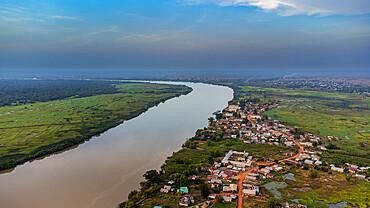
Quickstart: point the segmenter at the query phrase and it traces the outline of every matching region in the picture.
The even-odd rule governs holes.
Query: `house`
[[[245,178],[245,179],[252,180],[256,180],[258,179],[254,176],[247,175]]]
[[[198,178],[198,176],[194,175],[192,175],[188,177],[188,180],[194,180]]]
[[[277,171],[277,172],[282,170],[284,168],[282,167],[276,166],[278,167],[274,167],[274,170]]]
[[[251,195],[255,195],[253,196],[257,195],[257,189],[243,189],[243,194]]]
[[[358,169],[358,166],[354,164],[352,164],[346,163],[348,167],[356,169]]]
[[[311,165],[315,164],[314,163],[314,161],[306,159],[304,162],[305,163]]]
[[[226,192],[230,192],[235,191],[236,193],[237,189],[237,184],[231,184],[228,186],[223,186],[223,191]]]
[[[352,168],[347,169],[349,170],[349,172],[353,174],[356,173],[356,169]]]
[[[366,176],[364,175],[356,174],[355,176],[358,178],[362,179],[366,179]]]
[[[312,158],[314,160],[319,160],[321,158],[319,156],[315,155],[313,155]]]
[[[188,187],[180,187],[179,191],[186,194],[189,192]]]
[[[323,150],[327,150],[327,148],[323,146],[317,146],[318,149]]]
[[[267,173],[267,178],[273,178],[275,176],[271,173]]]
[[[227,196],[223,196],[224,203],[225,202],[232,202],[232,197]]]
[[[343,174],[344,170],[343,168],[340,168],[333,166],[332,165],[331,170],[339,172],[342,172]]]
[[[193,196],[185,195],[184,197],[180,199],[179,205],[182,206],[186,206],[186,207],[192,204],[193,202],[194,204],[194,200]]]
[[[239,105],[229,105],[228,107],[228,111],[236,112],[238,112],[236,111],[240,109]]]
[[[231,113],[225,113],[225,116],[228,117],[232,117],[234,115]]]
[[[322,162],[318,160],[317,161],[316,160],[314,164],[317,165],[322,165]]]
[[[225,156],[221,162],[225,164],[227,164],[229,162],[229,158],[232,156],[233,152],[231,149]]]
[[[217,195],[215,194],[211,194],[207,197],[211,199],[216,199]]]
[[[266,167],[259,170],[260,173],[265,175],[270,172],[271,169],[268,167]]]
[[[306,146],[311,147],[314,145],[310,142],[302,142],[300,143],[302,146]]]
[[[229,177],[233,177],[232,176],[236,175],[235,172],[228,172],[226,171],[223,173]]]
[[[287,146],[292,146],[293,144],[293,142],[291,141],[286,141],[285,144]]]
[[[164,186],[164,187],[160,189],[160,192],[163,193],[167,193],[171,190],[171,186],[165,185]]]
[[[259,188],[260,187],[249,184],[243,184],[243,194],[251,195],[255,195],[254,196],[258,194],[259,190]]]
[[[222,184],[222,181],[219,179],[212,179],[207,183],[216,184],[214,183],[218,184]]]

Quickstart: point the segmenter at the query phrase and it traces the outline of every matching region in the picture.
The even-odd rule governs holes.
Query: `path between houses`
[[[238,208],[242,208],[243,196],[243,181],[248,174],[257,169],[259,168],[257,167],[255,167],[243,173],[242,174],[237,176],[239,178],[238,187]]]

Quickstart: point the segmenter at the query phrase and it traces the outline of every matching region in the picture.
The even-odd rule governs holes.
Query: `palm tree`
[[[208,120],[211,125],[214,121],[214,118],[213,117],[209,117]]]

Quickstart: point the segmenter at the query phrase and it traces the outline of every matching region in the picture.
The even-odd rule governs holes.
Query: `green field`
[[[358,180],[356,179],[348,181],[344,174],[336,173],[330,174],[320,171],[317,178],[312,178],[309,170],[304,170],[300,168],[293,168],[290,172],[294,173],[294,176],[297,181],[286,180],[288,187],[282,190],[283,198],[295,199],[299,200],[300,203],[308,205],[308,207],[326,207],[328,206],[321,202],[330,203],[338,203],[344,201],[361,208],[365,208],[370,205],[369,196],[370,187],[369,183],[363,180]]]
[[[166,85],[139,83],[124,83],[114,86],[119,89],[118,93],[97,95],[79,98],[70,97],[65,99],[14,106],[5,106],[0,108],[0,170],[10,168],[27,160],[55,152],[82,142],[90,137],[117,125],[127,119],[133,118],[151,107],[161,102],[173,97],[188,93],[191,89],[185,86]]]
[[[236,202],[231,203],[229,202],[225,202],[221,203],[217,202],[213,205],[213,208],[235,208],[237,206]]]

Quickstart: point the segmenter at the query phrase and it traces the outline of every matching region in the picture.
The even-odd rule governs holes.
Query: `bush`
[[[279,200],[273,197],[271,197],[268,201],[268,208],[276,208],[280,206],[279,201]]]
[[[318,178],[319,176],[319,174],[317,170],[311,170],[310,175],[311,178]]]

